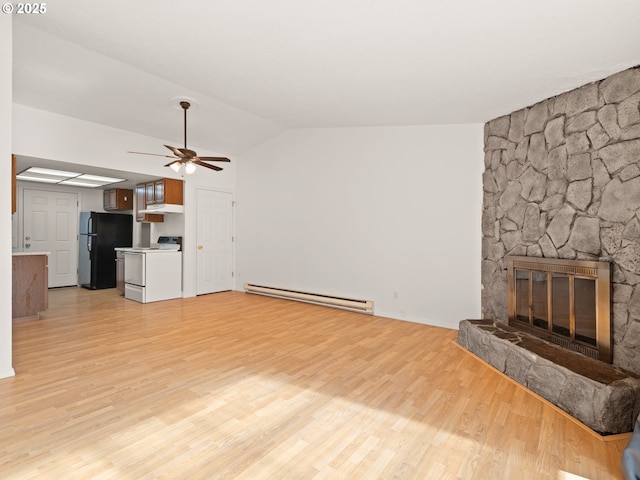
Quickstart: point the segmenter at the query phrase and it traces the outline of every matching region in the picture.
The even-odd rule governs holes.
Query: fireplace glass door
[[[512,257],[509,269],[509,314],[510,324],[546,339],[610,362],[610,324],[609,309],[610,287],[608,263],[602,262],[587,262],[545,259],[534,259],[527,257]]]
[[[570,311],[571,307],[570,296],[570,278],[565,275],[559,274],[552,274],[552,302],[553,321],[552,332],[565,337],[571,337],[571,330]]]
[[[516,270],[516,320],[527,323],[533,327],[539,328],[581,342],[596,346],[596,323],[595,280],[555,273],[520,270]]]
[[[548,291],[547,287],[548,283],[547,274],[543,272],[531,272],[531,320],[533,325],[538,328],[547,329],[549,325],[548,298]]]
[[[596,294],[595,281],[591,279],[575,278],[574,283],[574,290],[575,340],[583,342],[596,346]]]

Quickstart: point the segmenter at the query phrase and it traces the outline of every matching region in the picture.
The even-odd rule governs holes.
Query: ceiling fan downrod
[[[181,101],[180,104],[184,111],[184,148],[187,149],[187,111],[190,107],[190,103],[186,101]]]

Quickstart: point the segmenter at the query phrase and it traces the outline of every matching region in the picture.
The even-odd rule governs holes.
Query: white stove
[[[181,237],[159,237],[158,243],[150,247],[119,248],[124,254],[124,266],[125,298],[145,303],[182,297],[182,270]]]
[[[181,236],[159,236],[157,243],[151,245],[150,249],[169,250],[174,250],[178,251],[181,250],[182,238]]]

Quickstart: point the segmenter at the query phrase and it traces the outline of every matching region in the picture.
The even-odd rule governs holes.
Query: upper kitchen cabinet
[[[127,189],[113,188],[115,189],[108,189],[103,191],[104,198],[103,201],[103,207],[105,211],[122,210],[133,210],[133,190]]]
[[[163,210],[159,208],[159,213],[140,212],[143,210],[166,205],[183,205],[183,181],[165,178],[136,185],[136,220],[139,222],[164,222]]]
[[[153,214],[143,213],[140,211],[145,209],[147,205],[147,184],[137,184],[135,188],[136,202],[136,222],[154,222],[152,223],[160,222],[164,222],[164,216],[161,214]],[[153,198],[153,188],[151,188],[151,198]]]
[[[147,205],[156,204],[162,204],[183,205],[183,180],[170,179],[166,178],[157,180],[151,183],[151,188],[149,183],[147,185]],[[153,192],[153,198],[151,201],[149,194],[149,187]]]

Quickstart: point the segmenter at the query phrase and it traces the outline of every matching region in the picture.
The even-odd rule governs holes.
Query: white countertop
[[[12,249],[12,256],[18,256],[37,255],[48,255],[52,252],[44,251],[35,251],[27,249],[18,248],[16,249]]]

